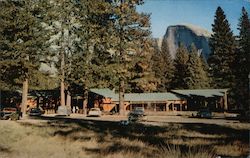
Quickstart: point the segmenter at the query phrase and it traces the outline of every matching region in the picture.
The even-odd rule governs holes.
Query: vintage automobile
[[[2,110],[0,115],[1,117],[1,119],[8,120],[8,119],[15,120],[19,120],[21,115],[21,113],[17,108],[9,107],[5,107],[7,108],[3,108],[3,110]]]
[[[135,109],[131,111],[128,115],[128,121],[130,122],[134,122],[141,121],[146,119],[146,114],[145,116],[144,108],[142,107],[136,107]]]
[[[30,117],[31,116],[40,116],[45,113],[44,112],[44,111],[39,108],[31,108],[28,113]]]
[[[205,108],[203,109],[201,109],[197,112],[196,117],[201,118],[212,118],[212,113],[209,109]]]
[[[144,116],[145,115],[145,111],[143,107],[136,107],[135,109],[131,111],[131,113],[139,115],[143,115]]]
[[[88,113],[88,116],[94,116],[99,117],[103,114],[102,113],[100,109],[100,108],[91,108]]]

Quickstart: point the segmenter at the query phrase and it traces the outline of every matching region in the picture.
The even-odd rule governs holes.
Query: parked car
[[[144,108],[142,107],[136,107],[135,109],[131,111],[128,115],[128,121],[131,122],[135,122],[139,121],[147,119],[146,118],[146,114],[145,116]]]
[[[201,109],[198,111],[196,116],[200,118],[212,118],[212,112],[208,109]]]
[[[6,119],[16,120],[20,119],[21,113],[17,108],[7,107],[8,108],[3,108],[3,110],[2,110],[0,115],[1,117],[1,119],[8,120]]]
[[[100,117],[102,113],[100,109],[101,108],[91,108],[88,113],[88,116],[95,116]]]
[[[40,115],[44,114],[44,110],[43,112],[40,108],[31,108],[28,113],[30,117],[31,116],[42,116]]]
[[[144,108],[142,107],[137,107],[129,113],[133,114],[131,113],[138,115],[145,116]]]
[[[122,120],[118,123],[121,125],[125,126],[129,125],[130,121],[129,123],[129,120]]]

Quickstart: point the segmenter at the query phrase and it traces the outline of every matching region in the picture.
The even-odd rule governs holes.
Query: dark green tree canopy
[[[234,84],[235,77],[233,72],[233,68],[235,65],[235,58],[236,52],[235,54],[236,46],[235,37],[234,37],[229,24],[224,13],[224,12],[221,7],[218,7],[215,14],[214,24],[212,24],[212,29],[213,33],[211,38],[210,41],[211,50],[211,54],[208,60],[209,65],[213,79],[213,87],[216,88],[232,88]]]
[[[46,2],[40,1],[29,1],[31,0],[23,1],[13,1],[7,0],[5,1],[0,1],[0,48],[1,58],[0,62],[1,76],[1,83],[8,85],[13,85],[22,83],[26,78],[32,79],[35,76],[31,76],[35,73],[38,75],[40,64],[46,60],[46,55],[48,55],[47,49],[47,45],[46,41],[50,40],[48,35],[47,37],[45,26],[44,28],[46,13],[44,7],[46,6]]]
[[[248,15],[248,14],[244,7],[242,9],[242,14],[239,20],[239,25],[238,23],[239,29],[238,45],[237,58],[237,63],[235,71],[236,81],[236,85],[237,85],[236,89],[237,97],[236,99],[241,107],[239,108],[249,109],[249,93],[250,95],[249,88],[249,81],[248,76],[250,72],[250,21]]]
[[[153,67],[155,74],[156,77],[160,80],[158,85],[157,90],[160,91],[165,92],[171,89],[171,83],[173,78],[174,68],[174,63],[169,51],[168,45],[166,40],[163,40],[162,45],[160,50],[157,48],[155,48],[155,52],[152,59],[153,61]]]
[[[209,80],[208,75],[204,69],[204,67],[200,57],[199,56],[198,51],[193,43],[191,46],[191,51],[189,54],[189,59],[187,62],[187,75],[185,79],[186,83],[188,87],[188,89],[194,89],[209,88]]]
[[[188,51],[186,47],[182,44],[180,44],[179,48],[177,50],[176,57],[174,61],[174,68],[175,66],[174,73],[174,77],[172,81],[172,88],[175,89],[184,89],[188,88],[186,81],[185,83],[185,79],[187,76],[187,62],[189,59]]]

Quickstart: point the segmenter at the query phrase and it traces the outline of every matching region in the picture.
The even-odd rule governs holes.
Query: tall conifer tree
[[[10,73],[15,76],[16,80],[15,81],[23,84],[22,99],[22,112],[26,113],[27,98],[28,90],[28,82],[32,75],[37,74],[41,63],[44,59],[46,54],[45,44],[49,39],[49,37],[44,26],[45,22],[46,12],[42,6],[46,3],[42,1],[33,1],[29,0],[21,1],[23,0],[17,1],[5,0],[7,1],[0,1],[0,46],[1,58],[0,67],[10,71],[5,71],[3,75]]]
[[[212,29],[213,33],[211,39],[210,38],[211,53],[208,60],[209,65],[211,72],[210,72],[212,76],[213,80],[212,84],[214,88],[233,88],[233,87],[235,83],[235,77],[233,72],[233,68],[235,65],[236,50],[236,46],[235,37],[234,37],[227,19],[221,7],[218,7],[215,14],[214,24],[212,24]]]
[[[138,13],[136,10],[136,6],[143,4],[143,0],[131,0],[129,1],[117,0],[112,2],[113,10],[113,37],[112,39],[114,43],[113,48],[115,50],[115,54],[119,67],[116,72],[119,77],[120,82],[119,95],[120,114],[124,114],[124,99],[125,85],[131,76],[130,69],[133,62],[132,61],[133,57],[137,56],[136,52],[138,45],[137,45],[141,40],[145,38],[149,38],[150,33],[149,29],[150,29],[149,15],[144,13]]]
[[[157,87],[158,81],[155,77],[155,75],[152,68],[153,68],[153,64],[151,61],[153,53],[152,41],[149,39],[142,39],[138,44],[140,47],[136,51],[138,55],[138,57],[134,57],[133,59],[135,64],[135,66],[133,66],[131,70],[132,74],[132,78],[129,84],[131,86],[131,90],[134,92],[150,92],[155,91]]]
[[[110,31],[112,26],[110,23],[112,22],[110,18],[112,17],[111,3],[107,1],[101,0],[82,0],[78,2],[77,9],[76,18],[78,25],[75,32],[78,38],[78,41],[75,41],[75,50],[73,54],[72,59],[73,64],[72,66],[74,71],[71,74],[71,82],[76,85],[81,87],[84,93],[83,95],[84,101],[83,106],[85,114],[86,112],[88,96],[88,92],[89,88],[95,87],[104,88],[110,88],[112,84],[115,79],[113,79],[114,76],[111,70],[114,66],[112,64],[112,56],[110,52],[111,45],[110,34],[113,34]]]
[[[75,53],[75,42],[77,41],[76,28],[78,28],[79,23],[77,15],[80,9],[76,6],[81,2],[74,0],[51,0],[50,3],[51,7],[49,11],[49,16],[51,19],[51,31],[54,35],[51,39],[53,42],[54,52],[57,57],[58,61],[56,65],[58,69],[58,75],[60,79],[60,102],[62,106],[70,106],[71,96],[71,80],[72,82],[71,74],[73,71],[73,53]],[[66,91],[67,97],[64,96]]]
[[[163,92],[165,92],[171,89],[171,82],[172,82],[174,75],[173,77],[174,69],[173,60],[169,52],[168,45],[166,40],[163,40],[161,48],[161,50],[159,50],[156,48],[155,47],[155,52],[153,56],[153,68],[155,72],[155,76],[159,79],[160,79],[160,83],[158,85],[157,90]]]
[[[191,51],[189,57],[189,59],[187,63],[187,76],[185,79],[186,83],[188,87],[188,89],[193,89],[208,88],[209,86],[209,81],[208,76],[205,70],[204,69],[204,65],[203,67],[201,59],[199,56],[198,51],[193,43],[191,46]]]
[[[243,6],[242,10],[242,14],[239,20],[239,25],[238,23],[239,29],[239,38],[238,44],[239,42],[239,47],[237,57],[237,64],[235,73],[237,86],[236,85],[237,94],[237,98],[238,104],[240,104],[243,108],[248,109],[249,109],[250,104],[250,100],[249,83],[248,75],[250,75],[250,22],[248,14],[245,8]]]
[[[189,58],[188,51],[186,47],[182,44],[180,44],[179,48],[177,50],[176,57],[174,61],[174,77],[172,81],[172,85],[173,89],[184,89],[188,88],[187,83],[186,85],[185,79],[187,76],[187,62]]]

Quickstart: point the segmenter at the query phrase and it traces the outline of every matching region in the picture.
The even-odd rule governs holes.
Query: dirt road
[[[211,124],[220,125],[233,126],[236,128],[240,126],[241,127],[243,127],[247,129],[250,129],[250,123],[242,123],[237,120],[228,120],[220,118],[205,119],[195,118],[190,118],[186,116],[147,116],[144,122],[143,120],[141,123],[146,124],[159,126],[166,125],[169,123],[192,123]],[[60,117],[53,114],[48,114],[50,115],[45,115],[42,117],[47,118],[54,118],[52,119],[61,118],[73,119],[82,120],[88,120],[107,121],[118,122],[123,120],[127,120],[127,116],[109,115],[104,115],[100,117],[88,117],[81,114],[71,114],[70,116]],[[35,121],[37,120],[27,117],[26,118],[21,121]]]

